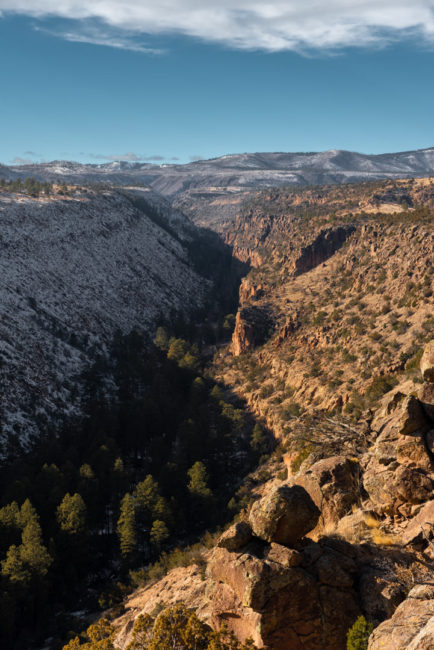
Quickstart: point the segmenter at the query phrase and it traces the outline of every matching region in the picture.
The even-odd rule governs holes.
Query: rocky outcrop
[[[316,534],[325,529],[335,528],[341,518],[350,513],[352,505],[359,503],[361,498],[360,491],[360,484],[361,468],[357,459],[340,456],[334,456],[314,463],[308,470],[292,479],[296,483],[306,490],[321,513],[318,525],[312,533]]]
[[[237,312],[235,327],[232,339],[232,352],[234,356],[238,356],[247,351],[265,342],[269,336],[272,325],[271,313],[267,308],[250,306],[241,309]]]
[[[408,523],[402,536],[402,542],[404,545],[422,542],[422,544],[434,538],[434,500],[432,500],[423,505],[423,506],[419,511]]]
[[[218,628],[225,622],[241,640],[252,637],[258,646],[281,650],[345,648],[345,634],[359,613],[356,595],[353,589],[356,566],[353,560],[336,549],[312,542],[300,550],[290,549],[274,543],[265,544],[259,540],[251,543],[238,553],[231,553],[225,549],[218,548],[214,551],[209,567],[209,573],[215,582],[207,594],[213,604],[211,623]]]
[[[285,324],[280,328],[275,339],[274,344],[277,348],[283,341],[290,338],[293,333],[300,327],[300,320],[299,315],[296,311],[296,313],[287,315]]]
[[[370,638],[368,650],[431,650],[434,646],[434,585],[418,585],[411,590],[406,600],[400,604],[392,617],[376,628]]]
[[[427,437],[431,424],[426,416],[419,400],[413,396],[406,396],[396,391],[391,397],[386,398],[382,408],[372,422],[372,430],[378,434],[375,443],[369,452],[369,457],[363,479],[363,484],[371,500],[379,510],[385,513],[409,516],[413,505],[423,503],[432,497],[434,486],[434,478],[432,461],[427,448]]]
[[[297,484],[291,487],[285,485],[277,488],[267,495],[254,503],[250,512],[249,518],[254,534],[263,540],[291,546],[299,540],[316,526],[320,512],[306,490]]]
[[[175,568],[167,575],[154,584],[137,590],[125,602],[125,613],[112,622],[117,629],[115,640],[115,647],[125,649],[130,642],[135,620],[140,614],[152,614],[156,608],[169,607],[181,601],[186,603],[191,608],[195,610],[202,619],[207,620],[208,616],[207,605],[205,594],[207,583],[204,579],[203,568],[197,565]]]
[[[260,251],[250,248],[239,247],[237,246],[232,246],[232,253],[234,258],[245,264],[247,264],[255,268],[258,268],[264,263],[265,253],[261,253]],[[232,237],[226,237],[224,240],[226,244],[232,245]]]
[[[241,282],[239,289],[239,299],[241,304],[243,304],[260,298],[263,296],[265,288],[263,284],[259,283],[258,284],[253,282],[248,278],[244,277]]]
[[[297,485],[280,485],[253,505],[249,517],[251,528],[255,536],[243,547],[229,550],[227,540],[239,537],[234,527],[224,534],[213,551],[208,568],[208,575],[214,580],[206,592],[212,605],[211,624],[218,629],[224,622],[242,640],[252,637],[258,646],[281,650],[344,648],[346,631],[360,612],[353,583],[357,570],[354,551],[349,544],[332,540],[316,543],[309,540],[301,541],[304,535],[316,526],[320,513],[305,489]],[[340,613],[339,617],[334,616],[337,607]]]
[[[419,401],[426,416],[432,423],[434,428],[434,383],[424,383],[417,395]]]
[[[426,347],[422,356],[420,365],[423,379],[425,381],[433,383],[434,381],[434,341],[431,341]]]
[[[335,229],[330,228],[322,230],[311,243],[301,249],[298,256],[294,260],[292,269],[295,275],[307,272],[314,268],[328,259],[340,248],[347,239],[355,230],[355,226],[341,226]]]
[[[235,551],[244,546],[252,539],[253,535],[251,526],[247,522],[241,521],[231,526],[230,528],[221,535],[217,544],[218,547],[227,549],[229,551]]]

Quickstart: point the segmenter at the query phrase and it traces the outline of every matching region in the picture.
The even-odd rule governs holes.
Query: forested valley
[[[84,628],[80,613],[97,613],[118,605],[129,590],[165,572],[175,556],[195,552],[182,550],[233,518],[238,506],[235,494],[243,477],[270,449],[270,438],[230,393],[210,378],[206,363],[217,344],[229,341],[235,317],[225,309],[235,310],[240,269],[231,269],[231,261],[224,249],[214,246],[205,232],[199,246],[191,245],[190,255],[197,268],[212,279],[213,287],[206,310],[189,320],[175,313],[160,323],[154,338],[136,328],[128,334],[116,332],[107,351],[96,354],[92,364],[77,379],[75,399],[83,415],[64,417],[61,426],[46,424],[41,436],[25,454],[12,440],[0,469],[0,548],[1,570],[0,640],[8,648],[38,647],[48,637],[52,648],[61,648],[71,634]]]

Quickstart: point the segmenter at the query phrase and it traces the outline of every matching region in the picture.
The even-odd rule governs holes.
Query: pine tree
[[[190,494],[191,506],[191,510],[193,517],[190,521],[191,526],[196,527],[205,523],[211,518],[212,514],[213,495],[208,485],[208,476],[205,465],[198,460],[187,472],[189,479],[187,487]]]
[[[15,501],[0,509],[0,557],[4,556],[10,546],[14,544],[18,544],[20,540],[19,507]]]
[[[21,559],[29,569],[32,575],[39,578],[44,577],[47,573],[52,560],[46,548],[42,542],[41,530],[37,521],[30,521],[23,530],[21,547],[19,547]]]
[[[27,524],[34,521],[38,522],[38,516],[36,510],[31,503],[29,499],[26,499],[22,505],[20,511],[18,518],[18,521],[21,528],[24,529]]]
[[[160,496],[157,501],[152,511],[152,515],[154,519],[161,520],[167,525],[171,524],[172,517],[170,509],[168,504],[165,498]]]
[[[149,473],[142,482],[138,483],[135,489],[134,496],[136,500],[137,508],[151,515],[160,497],[158,484]]]
[[[57,509],[57,521],[60,527],[61,531],[72,537],[83,538],[87,536],[86,513],[86,506],[82,497],[77,492],[72,496],[67,492]]]
[[[152,641],[149,645],[149,650],[167,650],[170,648],[178,648],[184,650],[192,647],[196,650],[206,650],[208,643],[207,637],[203,632],[206,628],[200,621],[196,630],[197,642],[193,647],[191,644],[192,638],[190,633],[190,645],[187,645],[185,635],[189,621],[192,612],[186,608],[184,604],[178,603],[162,612],[158,617],[154,626]],[[194,627],[191,623],[190,628]]]
[[[121,554],[124,559],[130,559],[136,553],[137,549],[136,517],[134,500],[131,494],[127,493],[122,500],[121,507],[120,516],[117,523],[117,532],[119,537]]]
[[[21,587],[25,587],[29,584],[31,576],[29,569],[23,560],[21,554],[21,548],[13,544],[8,550],[5,560],[3,560],[1,564],[2,568],[1,572],[3,576],[7,577],[11,582]]]
[[[162,505],[158,484],[149,473],[142,482],[138,483],[134,492],[137,523],[139,529],[144,534],[146,543],[153,519],[160,518],[157,514]]]
[[[109,620],[103,617],[87,628],[86,633],[89,639],[92,649],[93,647],[108,650],[114,647],[112,643],[115,631]]]
[[[164,543],[169,537],[169,531],[166,525],[163,521],[159,520],[155,520],[152,525],[150,533],[150,541],[153,546],[159,551],[160,551]]]
[[[185,356],[188,351],[188,346],[187,342],[182,339],[171,338],[169,342],[169,347],[167,355],[168,359],[178,362]]]
[[[212,493],[207,484],[208,482],[208,476],[206,468],[202,462],[198,461],[187,472],[189,478],[188,489],[193,496],[208,500],[212,498]]]
[[[158,327],[156,333],[156,335],[154,341],[155,346],[161,350],[166,351],[168,350],[169,346],[169,338],[166,329],[163,327]]]

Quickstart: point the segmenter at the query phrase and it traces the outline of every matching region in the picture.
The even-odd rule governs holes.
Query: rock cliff
[[[253,266],[240,287],[240,308],[231,348],[232,353],[248,352],[245,358],[232,362],[222,352],[216,360],[217,376],[227,382],[247,400],[256,414],[264,418],[277,437],[281,437],[288,426],[288,415],[305,409],[313,413],[320,409],[359,414],[396,383],[415,377],[414,370],[424,345],[432,335],[434,270],[432,263],[434,235],[429,211],[434,204],[433,185],[421,182],[402,183],[395,186],[331,188],[263,193],[243,208],[226,234],[226,241],[232,245],[236,255],[248,255]],[[427,207],[406,209],[396,204],[394,213],[382,212],[383,205],[376,198],[393,191],[397,196],[405,189],[414,205],[424,200]],[[261,337],[261,323],[257,328],[260,349],[255,350],[255,321],[243,318],[252,307],[258,314],[265,307],[270,317],[267,340]],[[260,382],[253,383],[248,377],[253,365]],[[253,263],[252,252],[260,257]]]

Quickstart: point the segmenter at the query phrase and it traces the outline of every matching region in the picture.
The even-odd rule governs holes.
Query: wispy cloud
[[[427,42],[434,42],[434,0],[364,0],[271,0],[264,2],[257,0],[182,0],[160,0],[152,3],[141,0],[102,0],[91,2],[87,0],[0,0],[0,11],[18,13],[40,18],[56,16],[84,22],[95,20],[107,30],[94,28],[93,34],[82,29],[62,32],[57,34],[72,41],[86,42],[149,53],[155,52],[136,40],[135,35],[181,34],[240,49],[256,49],[269,51],[333,49],[349,46],[378,46],[393,40],[416,36]]]
[[[16,165],[28,165],[36,163],[33,159],[29,158],[25,158],[17,156],[10,161],[11,164]]]
[[[116,161],[139,162],[160,162],[169,160],[174,161],[180,160],[176,157],[167,157],[159,154],[147,155],[143,154],[139,154],[132,152],[128,152],[124,154],[105,154],[93,153],[81,154],[83,155],[96,160],[107,161]]]
[[[128,29],[126,33],[118,28],[107,28],[103,26],[94,24],[89,24],[84,21],[74,21],[74,29],[70,30],[61,29],[57,30],[47,28],[37,25],[33,26],[35,30],[49,34],[49,35],[61,38],[70,42],[85,43],[94,45],[103,46],[151,55],[160,55],[166,52],[162,49],[148,47],[137,41],[137,35],[131,33]]]

